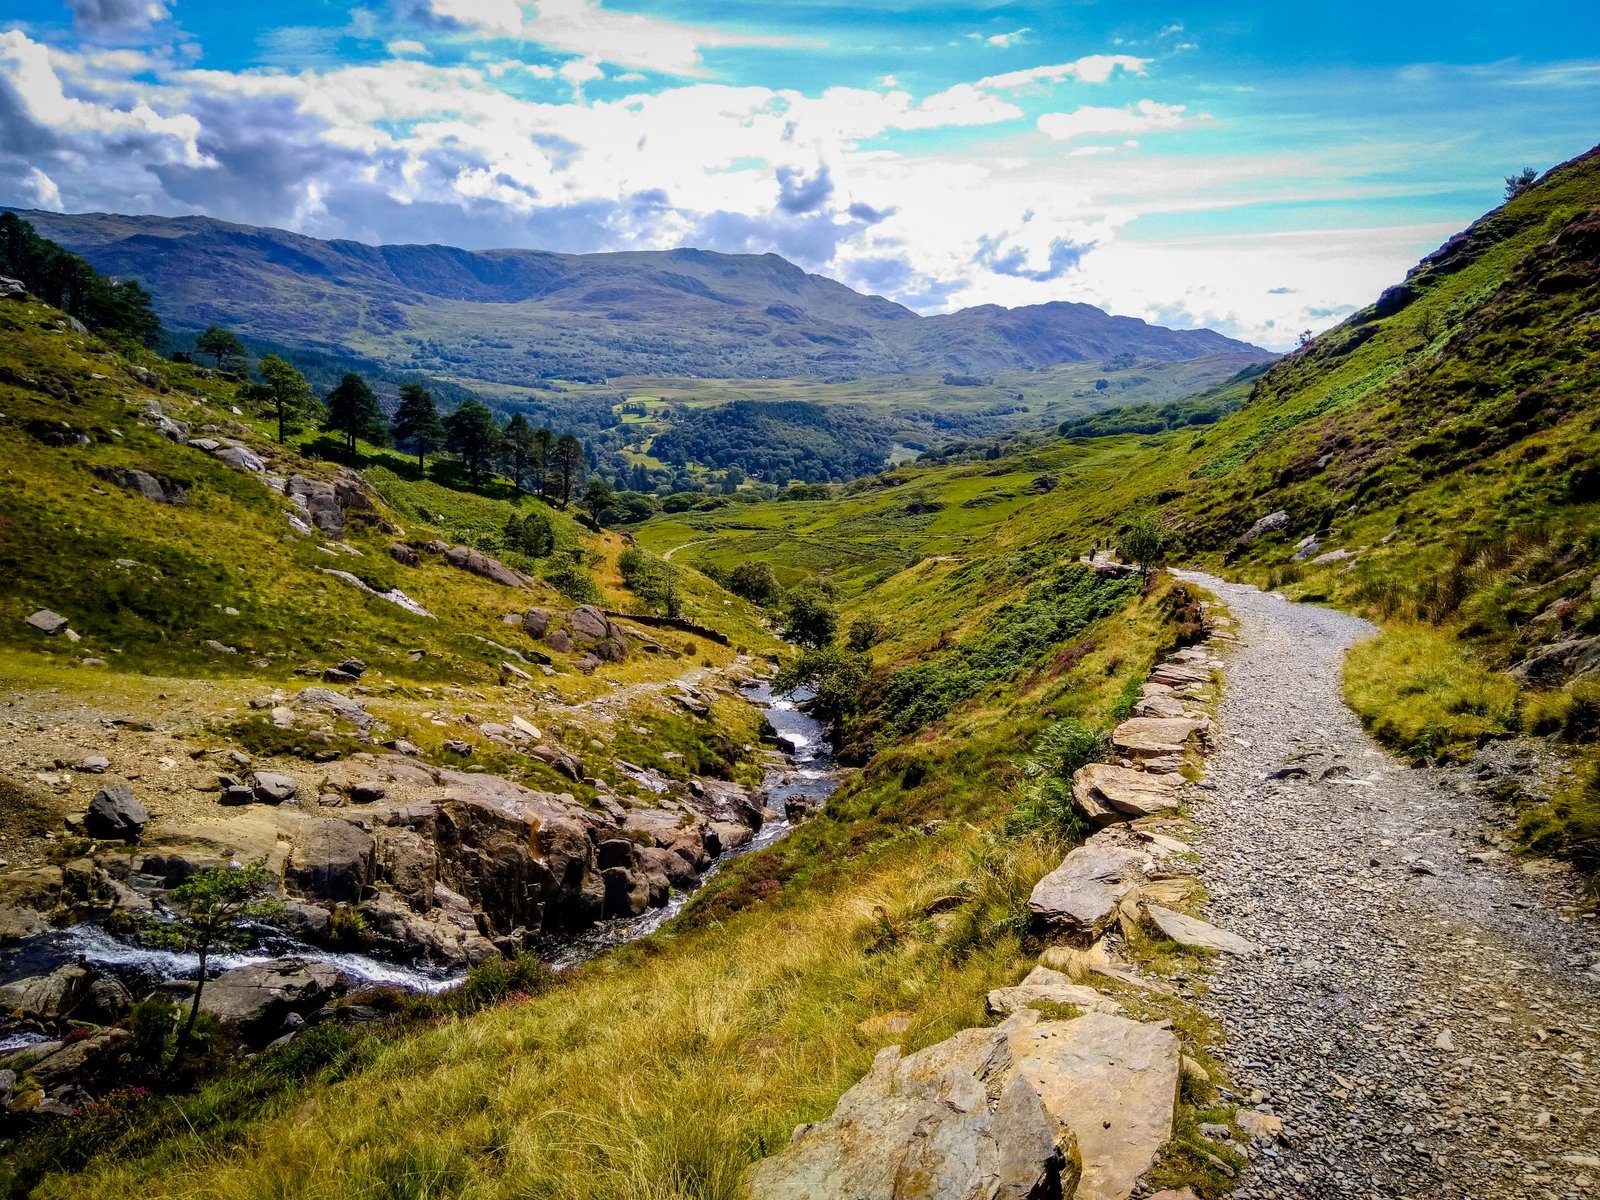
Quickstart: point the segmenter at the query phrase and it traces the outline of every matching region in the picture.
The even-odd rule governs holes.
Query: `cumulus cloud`
[[[1122,135],[1172,130],[1188,124],[1209,119],[1203,114],[1189,115],[1185,105],[1165,104],[1147,99],[1123,108],[1082,106],[1069,113],[1049,113],[1041,115],[1037,121],[1038,130],[1057,140],[1065,141],[1088,136]]]
[[[779,191],[778,208],[787,213],[800,214],[815,211],[832,197],[834,188],[828,167],[824,164],[809,179],[802,170],[790,167],[780,167],[777,172]]]
[[[166,4],[159,0],[65,0],[71,10],[74,27],[86,31],[118,31],[144,28],[168,18],[169,14]]]
[[[1151,60],[1129,55],[1089,55],[1067,63],[1035,67],[989,76],[978,81],[976,87],[997,90],[1013,89],[1035,84],[1055,84],[1070,79],[1085,83],[1100,84],[1107,82],[1119,71],[1142,76]]]
[[[1015,245],[1002,250],[1001,239],[985,235],[980,241],[975,261],[994,273],[1037,282],[1048,282],[1058,278],[1078,265],[1083,256],[1093,248],[1093,242],[1079,246],[1063,238],[1052,238],[1048,246],[1045,265],[1041,267],[1029,267],[1029,254],[1025,248]]]

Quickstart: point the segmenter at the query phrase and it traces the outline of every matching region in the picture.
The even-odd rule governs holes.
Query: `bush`
[[[470,971],[460,985],[429,1000],[428,1005],[437,1012],[458,1016],[466,1016],[512,997],[537,995],[556,984],[561,978],[545,961],[533,954],[521,953],[513,959],[497,958],[484,962]]]
[[[818,591],[808,588],[792,593],[789,599],[788,620],[785,630],[786,636],[799,644],[815,649],[821,649],[832,642],[837,631],[838,613]]]
[[[551,554],[555,546],[555,533],[553,523],[547,514],[535,511],[519,519],[514,513],[507,521],[504,531],[504,540],[506,547],[535,559],[542,559]]]
[[[593,603],[601,597],[590,573],[581,561],[579,553],[575,551],[565,551],[551,558],[543,576],[548,583],[570,599],[583,603]]]
[[[762,561],[746,561],[733,568],[728,577],[728,588],[736,594],[762,607],[774,605],[782,596],[782,588],[771,565]]]
[[[887,625],[876,614],[866,614],[854,619],[850,625],[847,634],[847,643],[850,649],[859,653],[864,652],[885,639],[889,633]]]

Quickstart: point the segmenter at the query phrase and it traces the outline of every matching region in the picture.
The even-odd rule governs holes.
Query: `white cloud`
[[[979,80],[976,86],[989,89],[1010,89],[1035,84],[1054,84],[1069,79],[1092,84],[1106,83],[1118,69],[1131,74],[1144,75],[1151,59],[1127,55],[1089,55],[1067,63],[1029,68],[990,76]]]
[[[1090,136],[1119,135],[1172,130],[1188,124],[1209,119],[1206,114],[1187,115],[1187,106],[1162,103],[1146,99],[1124,108],[1082,106],[1070,113],[1046,113],[1037,118],[1037,128],[1052,138],[1063,141]]]
[[[969,41],[980,41],[987,45],[1004,49],[1028,40],[1028,35],[1034,31],[1028,27],[1022,27],[1012,31],[988,35],[979,32],[975,32],[964,35]]]
[[[58,186],[47,174],[35,167],[31,167],[27,182],[32,194],[33,200],[39,207],[47,209],[59,209],[62,205],[62,197]]]
[[[522,28],[524,16],[521,5],[515,0],[431,0],[431,9],[436,16],[470,27],[490,32],[515,36]]]
[[[404,57],[408,56],[427,57],[429,53],[427,47],[420,42],[412,40],[398,40],[387,43],[386,48],[389,53],[396,57]]]

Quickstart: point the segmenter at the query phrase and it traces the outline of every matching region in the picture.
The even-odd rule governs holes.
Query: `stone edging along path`
[[[1116,1200],[1147,1193],[1140,1181],[1173,1136],[1181,1082],[1187,1073],[1211,1081],[1170,1020],[1135,1016],[1178,1002],[1178,988],[1158,976],[1143,974],[1114,948],[1123,940],[1148,936],[1201,952],[1253,954],[1252,943],[1184,911],[1200,894],[1192,827],[1177,815],[1187,764],[1211,740],[1215,726],[1200,704],[1212,700],[1219,663],[1207,645],[1183,650],[1151,672],[1134,714],[1112,734],[1117,762],[1089,764],[1073,777],[1073,804],[1096,831],[1038,883],[1029,902],[1032,920],[1051,943],[1037,967],[1017,985],[990,992],[987,1007],[1004,1021],[994,1027],[968,1029],[912,1055],[887,1046],[826,1119],[797,1129],[787,1149],[756,1164],[750,1182],[754,1200],[1048,1200],[1053,1197]],[[1222,1138],[1273,1140],[1283,1128],[1265,1104],[1207,1132]],[[1215,1170],[1233,1173],[1226,1159],[1206,1153]],[[1185,1190],[1159,1193],[1166,1200],[1193,1199]],[[1042,1015],[1074,1011],[1066,1020]]]

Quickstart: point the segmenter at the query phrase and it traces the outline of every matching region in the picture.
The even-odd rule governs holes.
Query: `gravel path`
[[[1236,1095],[1284,1118],[1289,1145],[1252,1151],[1256,1163],[1235,1194],[1238,1198],[1589,1198],[1600,1194],[1600,922],[1581,914],[1571,876],[1506,858],[1487,845],[1492,770],[1411,770],[1377,749],[1339,695],[1343,651],[1374,629],[1362,620],[1195,574],[1183,575],[1216,593],[1237,618],[1238,644],[1228,653],[1220,738],[1193,803],[1212,916],[1266,948],[1260,956],[1221,963],[1203,1005],[1224,1024]],[[1499,750],[1503,771],[1537,772],[1536,749]],[[1271,780],[1286,765],[1306,774]]]

